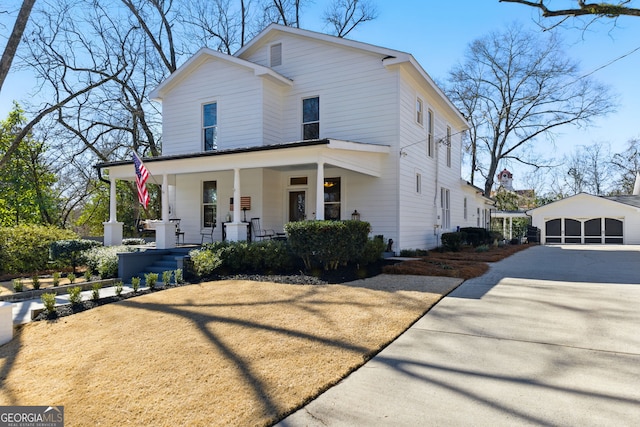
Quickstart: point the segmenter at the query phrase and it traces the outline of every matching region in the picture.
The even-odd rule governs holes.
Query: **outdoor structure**
[[[286,222],[307,219],[352,219],[352,215],[372,224],[372,235],[383,235],[385,240],[392,239],[394,252],[404,248],[431,248],[439,245],[441,233],[461,227],[488,225],[490,200],[478,189],[460,179],[462,134],[468,126],[464,118],[410,54],[333,36],[272,24],[232,56],[206,48],[200,50],[150,94],[163,105],[163,156],[143,159],[146,168],[162,186],[162,217],[155,228],[157,248],[170,248],[176,245],[175,224],[177,219],[185,242],[200,243],[204,232],[215,223],[214,239],[244,240],[249,236],[251,218],[260,218],[261,228],[281,233]],[[116,180],[135,180],[133,160],[97,164],[99,171],[111,184],[110,220],[105,223],[105,245],[119,244],[122,237],[122,225],[116,218]]]
[[[532,217],[533,225],[541,229],[541,242],[547,244],[640,244],[640,195],[605,196],[595,196],[585,193],[582,193],[527,211]]]

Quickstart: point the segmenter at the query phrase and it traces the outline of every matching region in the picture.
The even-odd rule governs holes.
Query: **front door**
[[[306,191],[289,191],[289,221],[300,221],[306,219],[305,207],[306,203]]]

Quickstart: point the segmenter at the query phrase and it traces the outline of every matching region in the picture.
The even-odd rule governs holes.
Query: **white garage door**
[[[597,218],[585,219],[563,218],[556,218],[545,221],[545,243],[564,243],[587,244],[622,244],[624,240],[623,229],[623,220],[614,218]]]

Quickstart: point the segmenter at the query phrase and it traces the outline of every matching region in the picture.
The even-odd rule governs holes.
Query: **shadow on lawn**
[[[232,362],[244,379],[244,383],[250,385],[256,402],[262,405],[264,413],[268,415],[268,422],[273,423],[298,409],[338,382],[344,376],[326,383],[314,395],[301,396],[305,401],[284,407],[276,401],[279,396],[270,392],[270,386],[262,380],[258,372],[252,368],[251,358],[253,353],[243,354],[224,342],[226,336],[215,334],[212,325],[236,326],[259,333],[267,332],[288,339],[298,339],[321,345],[321,351],[341,350],[362,356],[361,363],[350,369],[347,375],[359,367],[389,344],[389,341],[375,349],[350,342],[345,339],[339,339],[322,336],[320,331],[312,333],[300,329],[285,327],[267,323],[269,319],[265,319],[258,316],[256,320],[233,318],[229,316],[203,312],[207,310],[194,311],[193,309],[239,307],[249,310],[261,306],[287,306],[304,312],[321,319],[324,324],[335,324],[335,320],[325,317],[319,305],[336,305],[372,309],[378,305],[344,300],[318,301],[313,299],[320,292],[318,287],[313,287],[294,297],[227,303],[200,303],[189,301],[178,304],[168,304],[152,303],[134,299],[120,301],[121,306],[152,312],[161,312],[185,319],[198,329],[201,334],[228,360]],[[399,304],[417,304],[416,300],[409,297],[395,296]]]

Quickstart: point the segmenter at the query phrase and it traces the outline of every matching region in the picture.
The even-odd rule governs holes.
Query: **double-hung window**
[[[433,130],[434,125],[433,120],[433,113],[430,109],[427,112],[427,153],[429,157],[434,157],[434,143],[433,134],[434,128]]]
[[[416,122],[420,125],[422,126],[424,121],[423,114],[424,114],[423,109],[423,102],[420,98],[416,98]]]
[[[204,151],[212,151],[217,150],[217,103],[209,103],[203,105],[203,139]]]
[[[441,187],[441,197],[442,219],[442,228],[446,230],[450,228],[450,190]]]
[[[203,218],[202,227],[205,228],[209,228],[215,225],[217,213],[217,181],[204,181],[202,188],[202,220]]]
[[[319,131],[319,97],[303,98],[302,105],[303,110],[302,119],[302,128],[303,140],[319,139],[320,132]]]
[[[339,176],[335,178],[325,178],[324,185],[324,200],[325,214],[324,216],[325,220],[340,220],[341,218],[340,211],[341,213],[341,180]]]

